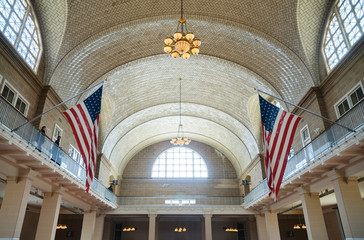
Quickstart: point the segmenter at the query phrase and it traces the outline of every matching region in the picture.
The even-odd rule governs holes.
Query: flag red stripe
[[[78,108],[81,115],[84,121],[85,126],[83,129],[85,129],[86,126],[87,132],[88,131],[87,135],[90,136],[92,135],[92,130],[89,124],[89,121],[81,105],[82,104],[78,104],[76,107]]]

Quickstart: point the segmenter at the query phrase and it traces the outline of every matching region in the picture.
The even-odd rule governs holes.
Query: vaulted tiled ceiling
[[[322,28],[331,1],[302,0],[298,1],[255,1],[251,0],[207,1],[196,1],[184,0],[184,11],[188,26],[202,41],[200,54],[189,59],[173,59],[163,53],[163,40],[175,31],[180,12],[180,1],[110,0],[76,0],[52,2],[45,0],[36,0],[35,4],[41,26],[46,64],[44,84],[52,86],[63,100],[94,84],[105,79],[104,92],[100,141],[100,149],[121,172],[128,161],[136,152],[149,145],[175,136],[178,127],[179,101],[178,78],[182,78],[182,110],[185,131],[192,139],[211,145],[230,158],[239,175],[260,150],[247,111],[248,100],[256,93],[255,88],[270,92],[295,103],[299,101],[309,88],[318,84],[318,52]]]

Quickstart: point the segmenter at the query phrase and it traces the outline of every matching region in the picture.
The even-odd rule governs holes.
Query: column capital
[[[212,214],[203,214],[203,216],[205,219],[208,218],[212,218]]]

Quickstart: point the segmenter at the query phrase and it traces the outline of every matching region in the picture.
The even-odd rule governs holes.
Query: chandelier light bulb
[[[201,45],[201,41],[199,39],[195,39],[193,42],[193,46],[195,47],[199,47]]]
[[[171,37],[167,37],[164,41],[165,44],[169,46],[170,45],[173,43],[173,39]]]
[[[185,59],[188,59],[190,57],[190,53],[188,52],[185,53],[181,56]]]
[[[179,57],[179,53],[177,51],[173,51],[171,54],[172,57],[174,58],[178,58]]]
[[[189,42],[190,41],[194,39],[194,34],[190,32],[186,34],[186,38]]]
[[[169,53],[172,51],[172,47],[167,45],[167,46],[164,47],[164,52]]]
[[[195,55],[197,55],[199,53],[199,49],[197,47],[193,47],[191,50],[191,53]]]
[[[180,40],[182,37],[183,36],[182,32],[175,32],[174,35],[174,37],[176,40]]]

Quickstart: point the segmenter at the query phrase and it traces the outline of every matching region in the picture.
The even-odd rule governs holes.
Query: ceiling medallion
[[[170,53],[173,58],[177,58],[181,56],[185,59],[189,58],[191,54],[197,55],[199,52],[199,48],[201,44],[200,40],[196,38],[192,32],[188,32],[187,27],[186,20],[183,16],[183,0],[181,0],[181,17],[178,22],[177,30],[172,37],[167,37],[164,41],[165,45],[164,50],[166,53]]]

